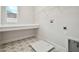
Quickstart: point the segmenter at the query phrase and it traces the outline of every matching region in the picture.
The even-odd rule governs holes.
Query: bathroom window
[[[18,7],[16,6],[6,6],[6,14],[7,22],[13,22],[11,23],[16,22],[17,22],[18,11]]]

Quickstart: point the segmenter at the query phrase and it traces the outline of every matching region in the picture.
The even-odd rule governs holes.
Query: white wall
[[[2,7],[2,10],[1,13],[3,14],[1,16],[2,16],[2,19],[1,20],[2,20],[2,23],[3,25],[16,25],[16,24],[34,24],[34,8],[30,6],[20,6],[18,7],[18,12],[19,12],[17,20],[18,19],[18,22],[17,23],[7,23],[7,21],[6,21],[6,17],[5,17],[5,6]],[[2,33],[0,32],[0,44],[2,44],[2,43],[7,43],[7,42],[15,41],[16,40],[24,39],[25,38],[31,37],[36,35],[36,29],[30,29],[30,30],[18,30],[18,31],[9,31],[9,32],[4,32]],[[3,37],[2,37],[3,36]],[[2,38],[1,37],[2,37]]]
[[[0,26],[1,24],[1,5],[0,7]],[[1,39],[1,32],[0,34],[0,41]]]
[[[18,9],[18,15],[17,20],[19,20],[15,23],[8,23],[6,19],[7,19],[5,16],[6,12],[5,14],[5,6],[3,6],[2,9],[2,23],[3,25],[10,24],[10,25],[13,24],[33,24],[34,22],[33,23],[34,17],[34,11],[33,13],[34,9],[32,6],[19,6]]]
[[[22,24],[33,24],[34,22],[34,8],[30,6],[31,7],[25,6],[21,6],[19,7],[20,11],[19,9],[20,14],[19,12],[20,16],[19,14],[19,21],[18,19],[19,22],[17,23]]]
[[[1,5],[0,7],[0,26],[1,24]]]
[[[0,26],[1,24],[1,5],[0,7]],[[1,34],[0,32],[0,41],[2,39]]]
[[[79,38],[79,7],[61,7],[63,6],[59,7],[48,7],[44,6],[46,7],[36,7],[36,14],[35,12],[36,16],[36,23],[39,23],[40,24],[40,28],[38,32],[38,39],[43,39],[49,41],[49,42],[54,44],[56,47],[58,52],[59,51],[66,51],[67,49],[67,41],[68,37],[72,37]],[[63,26],[65,26],[69,29],[66,30],[63,30]],[[50,23],[51,18],[52,19],[54,19],[54,23]]]

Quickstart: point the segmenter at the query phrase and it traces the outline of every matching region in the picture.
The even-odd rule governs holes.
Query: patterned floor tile
[[[32,48],[29,46],[29,43],[37,41],[38,40],[34,37],[30,38],[29,38],[16,41],[8,43],[1,45],[0,46],[0,52],[33,52]]]

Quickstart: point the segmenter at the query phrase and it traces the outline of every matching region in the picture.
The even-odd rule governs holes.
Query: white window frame
[[[5,12],[6,16],[5,14],[7,23],[17,23],[18,19],[18,6],[16,6],[17,8],[17,14],[16,18],[8,18],[7,15],[7,10],[6,12],[7,5],[5,8]]]

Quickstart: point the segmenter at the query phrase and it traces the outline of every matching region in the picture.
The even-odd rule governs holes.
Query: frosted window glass
[[[17,7],[15,6],[8,6],[6,7],[7,17],[10,18],[16,18],[17,16]]]

